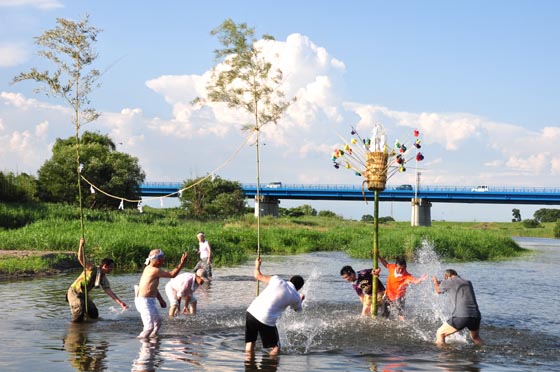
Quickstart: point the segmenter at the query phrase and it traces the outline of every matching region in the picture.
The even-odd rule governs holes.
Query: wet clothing
[[[84,320],[86,313],[86,287],[87,289],[87,316],[91,319],[97,319],[99,316],[98,310],[91,298],[91,289],[100,287],[104,289],[110,288],[110,284],[106,276],[99,267],[93,267],[82,272],[78,278],[72,283],[67,292],[66,297],[68,303],[72,314],[72,322],[81,322]]]
[[[442,281],[439,286],[441,293],[448,293],[452,302],[454,307],[451,316],[447,321],[447,323],[457,330],[462,330],[463,328],[467,328],[472,331],[476,331],[479,329],[480,325],[481,316],[471,282],[463,279],[457,276],[453,276],[448,279]]]
[[[278,330],[276,326],[269,326],[261,322],[248,312],[246,312],[246,317],[245,340],[246,343],[250,342],[255,343],[257,340],[259,334],[264,348],[269,348],[279,346],[279,335]]]
[[[405,297],[398,298],[393,301],[389,300],[388,298],[384,297],[381,302],[381,316],[386,318],[390,317],[391,312],[395,313],[399,316],[404,316],[405,302]]]
[[[467,327],[471,331],[478,331],[480,328],[481,317],[452,317],[446,322],[450,325],[457,330],[461,330]]]
[[[192,273],[182,273],[173,278],[166,284],[165,288],[166,294],[169,300],[171,306],[175,305],[179,305],[179,299],[190,295],[190,303],[196,302],[196,298],[193,294],[199,286],[195,279],[196,275]]]
[[[157,308],[158,301],[156,297],[135,297],[135,305],[138,312],[140,313],[143,324],[143,331],[137,336],[140,338],[155,337],[157,334],[161,325],[161,318],[159,312]]]
[[[463,279],[457,276],[453,276],[450,278],[442,281],[439,286],[441,293],[449,293],[449,294],[454,306],[451,316],[454,317],[471,317],[480,318],[481,316],[471,282]]]
[[[259,321],[269,326],[275,326],[278,319],[286,308],[290,306],[296,311],[302,311],[302,301],[300,296],[293,283],[284,280],[275,274],[271,278],[266,288],[261,292],[259,296],[254,299],[247,310],[251,314]]]
[[[405,270],[401,275],[396,272],[396,264],[387,264],[388,274],[388,278],[386,284],[385,296],[388,300],[393,301],[397,299],[405,296],[407,287],[410,282],[411,282],[417,279]]]
[[[264,347],[267,348],[276,346],[280,346],[279,343],[278,331],[276,325],[277,320],[288,306],[292,307],[296,311],[302,311],[302,300],[293,283],[283,280],[279,276],[275,275],[271,277],[266,288],[252,302],[247,310],[246,318],[245,337],[246,342],[255,342],[259,333]]]
[[[371,296],[372,294],[373,282],[372,269],[364,269],[356,272],[356,281],[352,285],[355,291],[359,295],[366,295]],[[377,278],[377,292],[384,292],[385,288],[379,278]]]

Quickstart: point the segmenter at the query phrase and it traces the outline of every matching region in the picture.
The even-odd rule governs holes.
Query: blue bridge
[[[394,186],[388,185],[386,189],[379,193],[379,201],[411,202],[412,199],[422,199],[430,202],[459,203],[514,204],[545,205],[560,205],[560,188],[524,187],[480,187],[476,188],[459,186],[420,186],[417,191],[410,185],[400,185]],[[374,193],[357,185],[293,184],[270,183],[261,185],[260,190],[261,196],[270,200],[289,199],[312,200],[345,200],[349,201],[366,200],[371,201],[374,197]],[[148,197],[164,196],[178,192],[183,184],[179,182],[149,182],[141,185],[141,195]],[[242,184],[242,190],[248,198],[254,198],[257,194],[257,184]]]

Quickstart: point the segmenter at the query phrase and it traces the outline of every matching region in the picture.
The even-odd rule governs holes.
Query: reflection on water
[[[557,317],[560,301],[557,295],[560,291],[560,243],[556,240],[522,240],[523,245],[539,251],[535,254],[516,261],[441,265],[429,244],[419,251],[414,263],[409,263],[409,271],[416,276],[424,274],[441,276],[446,268],[455,268],[460,275],[473,282],[483,317],[481,334],[486,343],[483,347],[474,347],[464,331],[453,336],[447,349],[436,348],[433,343],[436,331],[449,312],[445,297],[435,295],[430,281],[408,288],[405,322],[377,318],[373,320],[359,316],[361,305],[353,290],[339,276],[340,268],[347,263],[357,269],[371,267],[371,260],[353,260],[341,253],[321,253],[284,257],[263,257],[263,272],[287,277],[302,273],[307,282],[302,291],[306,296],[303,312],[286,311],[278,324],[283,352],[278,358],[270,358],[257,348],[255,357],[247,359],[244,350],[244,313],[255,294],[255,283],[251,276],[252,264],[216,270],[212,287],[197,290],[199,301],[197,314],[170,319],[165,316],[160,338],[140,341],[135,337],[143,326],[135,309],[122,312],[107,296],[96,296],[102,319],[88,324],[72,324],[64,293],[75,274],[34,280],[0,283],[0,330],[10,338],[10,349],[0,347],[0,371],[215,371],[448,371],[555,371],[560,363],[560,327]],[[139,274],[114,275],[111,281],[113,288],[127,302],[133,303],[133,285],[138,282]],[[380,278],[386,280],[385,269]]]
[[[152,338],[150,339],[139,339],[140,346],[140,350],[137,357],[134,361],[131,371],[142,372],[151,372],[156,371],[159,366],[161,365],[162,361],[159,354],[159,350],[160,340],[156,338]]]
[[[105,360],[107,356],[108,342],[104,340],[95,341],[88,337],[88,328],[87,324],[70,323],[66,334],[64,338],[64,347],[68,354],[68,359],[71,365],[73,365],[77,371],[100,371],[105,369],[106,365]]]
[[[245,366],[245,372],[255,372],[259,371],[274,372],[278,370],[279,356],[262,355],[259,359],[253,354],[249,355],[246,355]]]

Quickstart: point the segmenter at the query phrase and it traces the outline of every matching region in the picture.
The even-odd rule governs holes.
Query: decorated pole
[[[417,162],[424,159],[423,155],[417,151],[416,156],[406,159],[410,151],[406,144],[396,140],[394,148],[388,148],[385,132],[381,124],[377,123],[373,127],[371,138],[362,138],[353,127],[351,133],[353,137],[350,142],[346,142],[341,148],[335,148],[332,157],[334,167],[338,169],[342,166],[347,169],[353,170],[356,176],[365,177],[362,185],[367,184],[367,189],[374,192],[374,223],[372,257],[373,261],[372,280],[372,294],[371,316],[375,318],[377,311],[377,278],[374,273],[378,268],[379,246],[379,193],[385,190],[387,180],[395,174],[406,171],[405,164],[415,158]],[[420,148],[419,132],[414,130],[415,141],[413,145],[416,149]],[[367,200],[364,191],[364,200]]]
[[[377,151],[366,153],[366,169],[365,173],[367,186],[369,190],[374,192],[374,227],[373,240],[372,257],[373,261],[372,280],[372,294],[371,317],[374,318],[377,312],[377,279],[375,272],[378,268],[379,238],[379,192],[384,190],[386,186],[387,176],[387,167],[388,153],[385,149],[382,151]]]
[[[372,282],[372,298],[371,317],[375,318],[377,311],[377,291],[378,287],[377,282],[377,277],[375,273],[378,268],[379,241],[378,217],[379,191],[375,190],[374,193],[374,223],[373,246],[372,257],[373,261]]]

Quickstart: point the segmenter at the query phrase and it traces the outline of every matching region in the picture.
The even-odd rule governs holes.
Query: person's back
[[[451,296],[455,295],[455,306],[452,313],[452,316],[461,317],[481,317],[473,287],[471,282],[458,276],[454,276],[444,281],[440,285],[442,292],[451,292]]]
[[[301,310],[301,296],[291,282],[285,281],[278,276],[274,275],[271,278],[266,288],[261,292],[259,296],[255,298],[247,310],[250,313],[261,322],[270,326],[274,326],[277,320],[289,305],[296,311]]]

